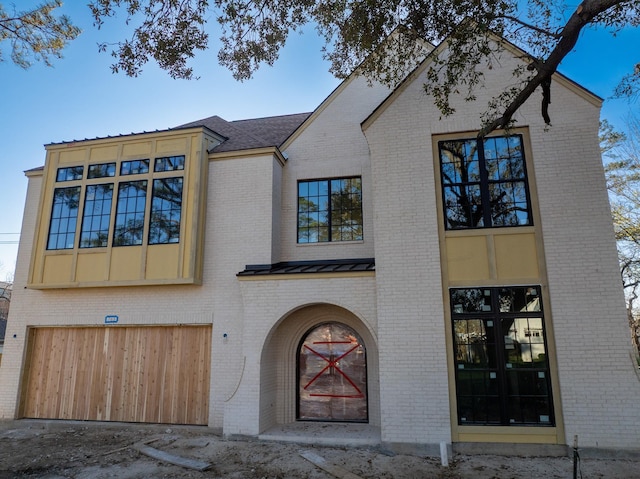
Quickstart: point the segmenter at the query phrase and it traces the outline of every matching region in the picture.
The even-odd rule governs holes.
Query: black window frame
[[[339,177],[297,180],[297,223],[296,238],[297,244],[322,244],[326,243],[364,241],[364,214],[362,200],[363,196],[361,176],[345,176]],[[357,181],[359,186],[358,196],[359,208],[341,208],[341,211],[358,211],[360,221],[352,224],[334,222],[335,209],[332,204],[332,199],[338,195],[334,190],[334,182]],[[313,183],[318,183],[318,192],[320,192],[320,183],[326,183],[326,195],[322,194],[312,195],[308,193],[304,196],[301,191],[301,185],[309,185]],[[304,207],[301,200],[306,200],[308,205],[315,204],[308,199],[312,197],[320,199],[321,196],[326,196],[326,210],[320,208],[315,211]],[[310,213],[315,214],[320,218],[322,212],[326,212],[326,223],[320,223],[316,226],[311,226]],[[312,232],[315,228],[316,240],[312,241]],[[326,229],[326,237],[320,233]],[[307,214],[306,225],[303,215]],[[351,204],[352,200],[350,197],[347,203]],[[346,193],[349,197],[355,193]],[[353,230],[359,228],[359,233]],[[305,229],[306,235],[302,234]]]
[[[80,201],[82,190],[81,186],[58,187],[54,189],[47,241],[46,249],[50,251],[57,250],[65,250],[74,249],[76,240],[76,234],[78,230],[78,219],[80,208]],[[70,211],[76,210],[74,215],[62,215],[65,207]],[[58,246],[61,237],[66,239],[63,247]],[[72,201],[76,202],[75,208],[69,208],[68,204]],[[70,193],[75,192],[75,197],[71,200]],[[68,228],[71,222],[74,224],[73,229]],[[67,241],[70,235],[72,242]],[[52,241],[55,237],[54,245],[52,245]],[[66,224],[68,227],[61,227]]]
[[[150,211],[148,245],[163,244],[170,244],[179,243],[182,220],[182,203],[183,195],[184,179],[181,175],[180,177],[166,177],[153,179],[151,195],[151,207]],[[173,194],[175,198],[166,198]]]
[[[181,236],[186,159],[185,154],[154,158],[154,171],[150,170],[151,159],[134,159],[60,167],[55,172],[53,196],[50,213],[46,246],[47,251],[146,245],[178,244]],[[72,194],[76,204],[74,218],[58,217],[66,205],[64,197]],[[107,200],[101,198],[98,205],[93,200],[92,190],[99,188],[112,188],[111,198]],[[124,201],[124,191],[132,186],[145,193]],[[128,230],[122,223],[124,217],[136,219],[135,230]],[[150,185],[169,184],[162,200],[163,192]],[[134,201],[136,214],[128,214]],[[108,221],[108,230],[103,224]],[[72,232],[70,222],[75,226]],[[107,178],[112,180],[105,184]],[[167,205],[167,200],[173,204]],[[107,239],[100,239],[100,235]]]
[[[450,231],[476,229],[521,227],[534,225],[524,139],[523,134],[513,134],[509,135],[492,135],[479,140],[475,138],[451,138],[438,141],[438,157],[440,172],[442,205],[445,229]],[[478,162],[472,173],[469,169],[454,169],[455,174],[450,176],[459,176],[459,178],[448,178],[445,165],[443,151],[446,144],[458,143],[471,145],[475,142],[477,159],[469,162]],[[512,165],[517,158],[522,175],[499,178],[491,178],[487,166],[494,158],[487,159],[486,153],[493,150],[487,147],[488,142],[506,140],[508,151],[512,152],[510,143],[515,138],[519,143],[519,148],[512,151],[518,151],[518,155],[497,158],[496,164],[513,173]],[[455,213],[456,209],[460,212],[466,210],[466,221],[452,221],[449,210]],[[452,192],[454,196],[467,198],[462,205],[459,198],[455,207],[449,206],[447,191]],[[516,191],[521,187],[524,198],[519,201],[503,202],[502,198],[516,199]],[[510,213],[518,222],[502,223],[495,220],[499,217],[505,218]],[[498,210],[501,215],[494,217],[494,205],[507,205],[508,209]],[[491,196],[494,190],[499,191],[503,188],[499,197]],[[519,222],[521,214],[526,215],[526,222]],[[514,194],[509,198],[508,189]],[[480,194],[473,198],[473,191]],[[502,165],[499,160],[507,160]]]
[[[82,180],[84,172],[84,165],[78,165],[80,166],[62,167],[57,169],[56,174],[56,182],[61,182]]]
[[[547,337],[540,285],[519,286],[450,288],[451,323],[458,424],[466,426],[524,426],[555,427],[555,420]],[[508,290],[523,304],[523,298],[528,294],[534,307],[528,307],[524,310],[504,310]],[[509,334],[515,334],[516,325],[526,321],[528,328],[523,332],[524,342],[513,341]],[[471,297],[471,292],[476,292],[477,301],[475,310],[465,307],[459,298]],[[535,324],[539,319],[540,328],[531,335],[531,324]],[[482,327],[470,329],[469,322],[481,323]],[[538,352],[543,348],[543,355],[538,354],[534,361],[534,344]],[[522,361],[528,354],[531,361]],[[461,292],[462,296],[456,298],[456,292]],[[520,361],[511,361],[519,355]],[[465,290],[470,292],[468,296],[464,296]]]
[[[118,190],[115,219],[113,225],[113,241],[112,245],[115,247],[128,246],[139,246],[143,244],[144,240],[144,230],[146,223],[146,207],[148,192],[148,185],[149,181],[145,179],[130,181],[126,181],[118,183]],[[141,220],[140,225],[132,224],[131,221],[139,221]]]
[[[104,247],[108,246],[109,239],[109,235],[111,228],[111,212],[114,193],[114,183],[85,184],[85,194],[81,227],[78,247],[82,249]],[[111,192],[110,198],[106,199],[104,197],[96,198],[95,193],[91,194],[89,190],[94,189],[109,189]],[[106,230],[103,225],[105,218],[107,223]],[[95,224],[96,220],[99,224],[96,228]],[[101,233],[103,236],[102,241],[100,238]],[[91,203],[91,209],[89,209],[89,203]]]

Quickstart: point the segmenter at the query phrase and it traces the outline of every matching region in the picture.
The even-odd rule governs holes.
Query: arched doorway
[[[368,422],[367,372],[366,349],[360,336],[350,327],[338,322],[328,322],[314,326],[303,337],[298,347],[297,360],[297,420],[352,422]]]

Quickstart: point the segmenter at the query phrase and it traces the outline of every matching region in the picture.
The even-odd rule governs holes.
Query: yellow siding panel
[[[446,239],[447,262],[450,281],[473,281],[488,280],[490,276],[489,257],[487,243],[487,238],[484,236],[465,236],[461,237],[450,237]]]
[[[178,244],[169,244],[165,245],[150,245],[147,250],[147,260],[146,279],[170,279],[180,277],[178,270],[180,249]]]
[[[145,142],[127,143],[124,144],[122,153],[123,157],[146,156],[150,156],[152,149],[152,141],[143,141]]]
[[[79,282],[86,282],[107,281],[107,271],[108,273],[107,263],[108,257],[106,252],[102,252],[98,253],[94,252],[84,252],[78,254],[76,274],[76,280]]]
[[[43,186],[38,215],[35,241],[29,275],[29,287],[37,289],[52,288],[115,286],[127,284],[201,283],[202,257],[208,166],[206,145],[213,140],[205,136],[199,127],[190,131],[167,131],[127,137],[107,138],[47,146],[47,159],[43,173]],[[150,205],[145,212],[145,239],[140,246],[114,247],[109,245],[96,251],[79,248],[77,241],[71,250],[47,251],[46,247],[51,215],[54,189],[58,187],[77,186],[81,188],[76,234],[78,235],[84,206],[84,198],[88,185],[97,182],[87,178],[86,171],[93,164],[115,162],[119,172],[122,162],[137,159],[150,159],[172,155],[185,155],[185,171],[173,173],[184,178],[180,236],[180,245],[148,245],[146,239],[150,221]],[[82,179],[62,183],[56,181],[56,172],[59,167],[84,165],[85,173]],[[169,177],[171,173],[155,173],[151,164],[150,172],[140,177],[149,182],[158,177]],[[116,183],[129,180],[116,173],[115,177],[105,181]],[[112,214],[115,209],[116,194],[113,195]],[[113,236],[113,225],[108,234]]]
[[[126,246],[122,247],[116,247],[112,248],[112,252],[110,268],[110,280],[115,281],[119,281],[136,280],[140,279],[141,264],[142,258],[142,247],[138,246]]]
[[[44,264],[43,279],[43,283],[68,283],[74,279],[71,276],[73,260],[73,254],[58,254],[54,255],[49,255],[45,256]]]
[[[90,161],[115,161],[118,156],[118,145],[110,145],[112,146],[101,147],[97,147],[91,148],[90,155]]]
[[[562,443],[562,439],[558,437],[558,431],[555,427],[543,428],[507,427],[489,426],[476,427],[461,427],[456,442],[486,442],[518,444],[558,444]],[[482,428],[482,432],[477,430]]]
[[[59,164],[72,164],[70,163],[76,164],[84,162],[86,153],[85,147],[80,149],[64,150],[59,153]]]
[[[539,276],[538,261],[535,237],[534,233],[528,234],[518,234],[498,235],[494,237],[496,264],[497,275],[499,280],[504,280],[526,278],[530,278],[534,281],[538,281]]]
[[[176,138],[174,139],[158,140],[156,144],[156,152],[161,153],[181,151],[185,151],[187,147],[187,138]]]

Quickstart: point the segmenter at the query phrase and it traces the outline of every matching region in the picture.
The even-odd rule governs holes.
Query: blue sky
[[[167,128],[215,114],[229,120],[312,111],[339,83],[328,72],[328,64],[321,59],[322,43],[309,28],[304,35],[293,34],[275,67],[261,67],[252,80],[241,83],[234,80],[229,72],[217,64],[215,42],[210,50],[198,55],[193,64],[199,80],[174,80],[152,64],[148,64],[140,77],[132,78],[110,72],[111,56],[97,51],[97,42],[114,42],[125,37],[123,19],[108,22],[101,31],[94,28],[85,2],[68,2],[62,8],[84,32],[64,50],[64,59],[54,61],[53,69],[37,63],[26,71],[7,61],[0,63],[1,90],[0,140],[3,147],[0,153],[0,202],[2,209],[0,220],[0,280],[4,280],[14,269],[27,184],[23,171],[43,164],[45,157],[43,144]],[[608,99],[619,79],[631,69],[632,64],[639,61],[640,29],[619,32],[616,38],[605,32],[591,30],[583,34],[574,52],[561,65],[559,71],[606,100],[601,115],[620,129],[624,129],[624,118],[632,110],[638,111],[640,104]],[[21,8],[38,2],[20,1]]]

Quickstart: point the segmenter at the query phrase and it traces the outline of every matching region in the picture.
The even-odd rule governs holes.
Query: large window
[[[142,244],[146,205],[147,185],[147,180],[140,181],[124,182],[119,184],[118,199],[114,235],[113,246],[123,246],[138,245]]]
[[[150,228],[149,237],[149,244],[175,243],[179,242],[181,215],[181,204],[182,198],[183,178],[167,178],[163,179],[154,180],[153,187]]]
[[[521,135],[490,137],[480,141],[476,139],[459,139],[438,142],[445,222],[446,230],[532,225],[532,219],[523,146],[523,139]]]
[[[150,171],[150,159],[130,160],[90,165],[86,168],[79,166],[59,168],[56,173],[56,183],[75,182],[71,186],[55,188],[52,209],[47,246],[48,250],[140,245],[176,243],[180,242],[180,231],[185,160],[184,156],[155,158],[153,171]],[[112,211],[116,191],[117,201],[113,216]],[[79,235],[77,217],[82,217]]]
[[[80,248],[104,247],[107,246],[110,223],[111,211],[111,206],[113,194],[113,183],[108,184],[88,185],[86,188],[84,209],[80,241]]]
[[[80,187],[68,187],[66,188],[55,188],[54,194],[47,249],[74,249],[76,227],[77,228],[78,209],[80,198]],[[65,179],[60,181],[67,181]]]
[[[357,177],[350,178],[329,179],[298,182],[298,243],[310,243],[344,241],[354,241],[363,240],[362,200],[362,191],[361,178]]]
[[[462,425],[530,425],[553,426],[554,420],[543,312],[539,286],[519,286],[515,287],[450,289],[452,315],[458,422]]]

